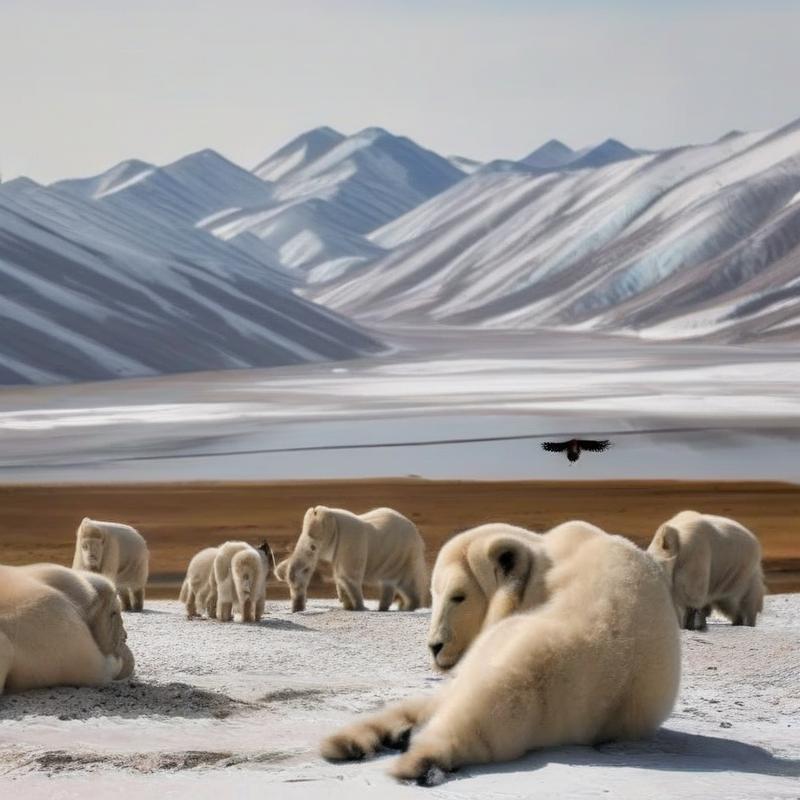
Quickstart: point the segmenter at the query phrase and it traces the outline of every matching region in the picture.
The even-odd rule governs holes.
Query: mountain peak
[[[276,181],[289,175],[302,168],[321,156],[345,139],[344,135],[329,126],[322,126],[306,131],[288,142],[254,168],[253,173],[264,181]]]
[[[575,158],[575,153],[572,149],[557,139],[551,139],[519,161],[524,165],[539,168],[546,169],[557,168],[565,165]]]
[[[599,144],[589,149],[579,158],[569,163],[569,169],[577,169],[591,167],[600,167],[609,164],[637,157],[640,154],[615,138],[609,138]]]

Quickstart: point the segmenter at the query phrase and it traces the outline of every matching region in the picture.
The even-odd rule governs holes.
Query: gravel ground
[[[800,595],[769,596],[765,612],[756,630],[712,623],[705,633],[684,633],[684,673],[680,698],[664,729],[653,740],[597,747],[570,747],[534,754],[512,764],[466,770],[432,791],[393,784],[384,774],[385,759],[347,766],[324,764],[314,752],[320,737],[358,712],[433,686],[443,679],[431,671],[424,646],[429,613],[346,613],[329,601],[311,601],[306,613],[289,615],[285,603],[268,604],[268,616],[259,626],[185,620],[176,601],[155,601],[143,615],[126,614],[129,642],[137,658],[136,679],[100,689],[53,689],[0,698],[0,796],[55,799],[82,796],[89,786],[95,795],[125,797],[156,791],[170,797],[219,798],[235,791],[237,797],[260,797],[271,787],[282,797],[358,798],[379,792],[383,799],[424,793],[439,798],[576,796],[640,797],[651,792],[656,780],[661,795],[800,798]]]

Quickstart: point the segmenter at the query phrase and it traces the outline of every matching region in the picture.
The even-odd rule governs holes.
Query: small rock
[[[732,728],[732,724],[729,722],[724,721],[719,723],[721,728],[725,728],[727,729]]]

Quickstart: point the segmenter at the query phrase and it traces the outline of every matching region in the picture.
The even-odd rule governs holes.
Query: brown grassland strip
[[[306,507],[317,504],[346,508],[359,513],[383,504],[397,509],[415,521],[426,540],[431,563],[442,543],[454,533],[484,522],[503,521],[542,531],[567,519],[582,518],[646,546],[658,525],[682,508],[734,517],[753,530],[761,540],[767,577],[771,592],[800,590],[800,486],[777,482],[707,481],[479,481],[408,479],[278,482],[199,482],[187,483],[0,486],[0,563],[17,564],[45,561],[71,564],[75,528],[84,516],[133,524],[146,537],[151,551],[151,596],[175,596],[188,560],[198,549],[230,539],[257,541],[265,535],[279,559],[289,552],[297,536]],[[333,591],[324,572],[311,588],[316,595],[331,596]],[[284,586],[271,582],[270,593],[273,597],[285,596]]]

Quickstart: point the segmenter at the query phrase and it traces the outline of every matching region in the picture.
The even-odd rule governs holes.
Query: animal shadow
[[[182,683],[152,684],[133,681],[119,681],[102,687],[57,687],[4,695],[0,704],[0,720],[20,720],[30,716],[49,716],[64,720],[84,720],[100,717],[115,717],[130,718],[160,716],[183,718],[226,718],[232,714],[250,707],[247,703],[235,700],[223,694],[198,688]]]

